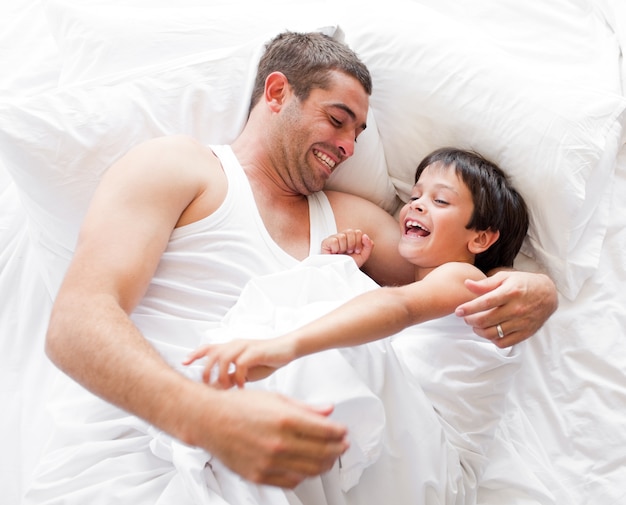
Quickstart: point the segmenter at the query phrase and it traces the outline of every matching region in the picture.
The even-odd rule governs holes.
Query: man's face
[[[285,168],[289,173],[290,178],[302,194],[309,194],[321,190],[331,174],[341,162],[353,155],[356,139],[365,128],[369,99],[368,95],[357,80],[337,70],[333,75],[331,86],[327,89],[314,88],[303,103],[292,94],[281,112],[282,148],[285,161]]]

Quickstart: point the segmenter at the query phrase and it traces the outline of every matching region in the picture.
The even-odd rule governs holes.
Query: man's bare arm
[[[467,287],[480,297],[459,306],[455,313],[464,318],[467,324],[473,327],[475,333],[494,342],[500,347],[509,347],[534,335],[558,307],[558,297],[556,288],[552,280],[544,274],[523,272],[512,270],[503,270],[479,282],[467,281]],[[498,334],[497,325],[501,327],[504,337],[500,338]]]
[[[398,253],[398,245],[400,238],[400,232],[398,223],[391,215],[373,203],[356,196],[335,192],[326,192],[333,207],[337,224],[337,228],[340,232],[349,229],[358,229],[369,236],[374,244],[371,254],[361,269],[381,285],[388,286],[405,285],[415,280],[414,267]]]
[[[219,391],[187,379],[169,366],[144,338],[128,317],[144,294],[176,224],[193,221],[196,213],[206,215],[222,202],[225,179],[217,161],[213,163],[205,148],[188,139],[174,138],[151,141],[133,150],[113,166],[104,176],[85,219],[74,256],[54,305],[46,341],[46,352],[57,366],[97,395],[142,418],[187,443],[205,448],[241,475],[256,482],[292,487],[306,477],[327,470],[347,447],[345,428],[327,418],[332,408],[312,409],[273,394],[249,391]]]

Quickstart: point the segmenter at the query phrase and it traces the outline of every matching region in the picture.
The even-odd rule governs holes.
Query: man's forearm
[[[184,437],[184,419],[178,419],[181,414],[177,404],[198,386],[170,367],[144,337],[112,297],[103,295],[96,298],[60,297],[53,311],[46,340],[46,352],[53,362],[64,372],[93,393],[107,401],[129,412],[142,418],[177,437]]]

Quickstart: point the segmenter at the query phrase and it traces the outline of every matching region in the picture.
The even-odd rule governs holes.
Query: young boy
[[[218,382],[222,387],[241,386],[248,380],[256,380],[266,376],[274,370],[302,356],[332,348],[354,346],[395,334],[407,327],[452,314],[457,306],[476,297],[465,286],[465,279],[480,280],[487,272],[497,267],[510,267],[523,242],[528,226],[528,216],[525,203],[517,191],[511,187],[504,173],[496,166],[477,154],[456,149],[444,148],[431,153],[418,166],[411,198],[400,212],[399,220],[402,236],[399,246],[400,254],[415,265],[415,282],[404,286],[386,287],[362,294],[321,318],[283,336],[265,340],[239,340],[216,346],[212,345],[202,347],[190,355],[186,364],[207,356],[204,380],[209,383],[211,371],[216,364],[219,368]],[[322,248],[332,252],[350,252],[356,242],[361,242],[354,257],[359,265],[365,261],[373,246],[367,235],[350,231],[327,239]]]

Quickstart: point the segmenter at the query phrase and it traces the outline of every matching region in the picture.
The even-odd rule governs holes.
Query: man
[[[47,354],[60,369],[98,396],[134,416],[192,446],[202,447],[232,470],[251,481],[289,488],[309,477],[327,471],[347,448],[345,427],[328,419],[332,407],[311,407],[268,392],[213,389],[187,379],[172,367],[172,359],[150,344],[134,322],[161,316],[219,322],[250,277],[288,268],[320,248],[321,238],[339,229],[360,228],[377,244],[364,270],[381,284],[402,284],[412,279],[412,268],[397,253],[398,229],[392,217],[371,203],[352,195],[334,192],[320,193],[331,172],[353,153],[356,138],[365,129],[371,83],[367,69],[347,47],[321,34],[287,34],[274,38],[261,60],[248,122],[233,145],[208,148],[184,136],[155,139],[138,146],[112,166],[102,179],[85,219],[74,256],[54,306],[46,342]],[[547,277],[516,272],[499,274],[475,289],[490,292],[465,307],[468,322],[487,338],[496,338],[496,323],[517,341],[531,335],[557,306],[554,287]],[[101,476],[95,466],[76,470],[94,486]],[[53,481],[38,485],[32,496],[52,494]],[[131,440],[132,428],[115,434],[116,441]],[[172,343],[185,336],[167,335]],[[102,416],[110,426],[113,413]],[[103,444],[111,434],[104,429]],[[120,458],[118,471],[125,471]]]

